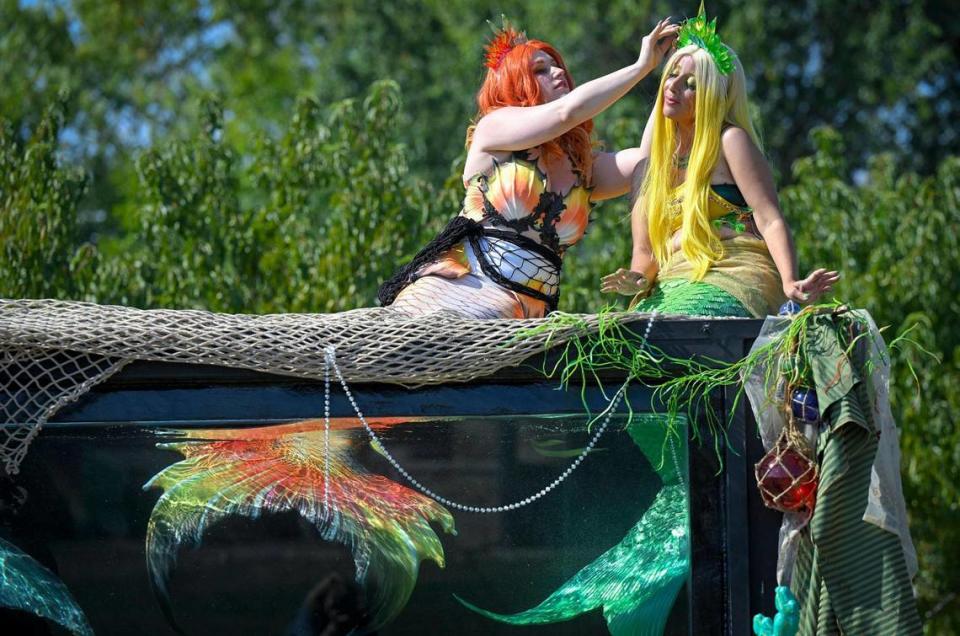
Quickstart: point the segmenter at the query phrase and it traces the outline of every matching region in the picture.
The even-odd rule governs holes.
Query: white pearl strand
[[[606,429],[613,414],[616,410],[631,379],[629,376],[612,398],[605,410],[604,419],[582,452],[557,478],[533,495],[506,505],[490,507],[465,505],[448,499],[434,492],[415,479],[391,454],[369,424],[359,408],[337,364],[335,347],[331,345],[325,349],[325,371],[324,436],[325,470],[324,499],[325,505],[329,505],[329,444],[330,414],[329,369],[332,367],[351,405],[369,436],[392,466],[411,484],[423,494],[448,507],[466,512],[483,513],[498,513],[517,509],[538,500],[560,485],[583,461],[593,448]],[[643,338],[643,343],[647,343],[657,313],[655,309],[651,314]]]
[[[324,379],[324,436],[323,440],[324,446],[324,510],[329,512],[330,508],[329,488],[330,478],[330,446],[329,442],[330,426],[330,373],[331,361],[335,359],[334,349],[331,345],[325,352]]]

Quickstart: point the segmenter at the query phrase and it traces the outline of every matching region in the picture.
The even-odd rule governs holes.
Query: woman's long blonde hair
[[[709,215],[710,178],[720,154],[722,130],[726,124],[744,128],[758,147],[763,147],[749,115],[744,73],[741,64],[731,49],[734,67],[728,75],[722,75],[708,52],[695,45],[688,45],[674,53],[665,65],[654,109],[652,145],[647,170],[636,205],[643,205],[647,216],[649,235],[655,259],[662,265],[667,261],[672,219],[667,205],[677,197],[673,185],[673,159],[676,147],[676,125],[663,115],[663,97],[666,80],[681,58],[689,56],[693,59],[696,86],[695,109],[695,131],[685,179],[679,195],[682,199],[682,253],[694,266],[693,281],[702,279],[713,262],[723,257],[722,245],[711,227]]]

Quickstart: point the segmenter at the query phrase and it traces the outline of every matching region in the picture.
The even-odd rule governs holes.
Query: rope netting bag
[[[226,314],[192,310],[147,310],[69,301],[0,299],[0,460],[6,473],[16,473],[29,445],[45,423],[61,409],[135,360],[213,365],[322,380],[326,369],[325,352],[333,345],[343,377],[348,381],[388,383],[410,387],[472,380],[518,364],[554,346],[596,330],[601,319],[615,319],[624,324],[648,318],[632,312],[577,316],[577,320],[561,320],[548,330],[540,328],[552,318],[520,320],[476,320],[446,311],[413,317],[388,308],[368,308],[333,314],[282,314],[260,315]]]
[[[818,464],[815,460],[806,438],[798,428],[795,419],[791,416],[775,444],[755,466],[755,475],[760,493],[765,505],[770,508],[784,512],[812,512],[815,500],[819,474]]]
[[[807,386],[811,381],[808,363],[801,351],[800,342],[793,342],[779,359],[776,367],[782,373],[777,383],[776,398],[784,418],[784,426],[775,443],[755,466],[755,475],[761,497],[767,507],[783,512],[812,513],[819,479],[819,465],[809,439],[801,429],[802,425],[816,425],[819,421],[819,412],[815,390]]]

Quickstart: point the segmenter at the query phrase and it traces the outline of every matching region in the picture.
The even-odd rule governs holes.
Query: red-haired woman
[[[592,201],[618,196],[628,192],[633,169],[640,158],[638,148],[609,153],[595,153],[591,143],[592,118],[613,104],[658,65],[675,40],[678,27],[663,19],[643,40],[640,54],[636,63],[576,87],[559,53],[547,43],[529,39],[507,26],[487,46],[487,75],[478,94],[478,117],[467,133],[468,152],[464,173],[465,197],[461,213],[425,248],[380,288],[380,302],[405,313],[418,314],[444,309],[475,318],[516,318],[541,317],[556,307],[559,296],[560,270],[564,252],[581,238],[587,226]]]

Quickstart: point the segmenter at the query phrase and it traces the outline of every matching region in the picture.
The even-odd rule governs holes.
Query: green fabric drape
[[[902,549],[898,536],[863,520],[871,483],[871,471],[878,444],[879,430],[871,409],[871,392],[864,367],[866,341],[862,340],[847,353],[844,335],[830,315],[816,317],[808,333],[806,354],[811,365],[824,424],[817,440],[817,454],[820,465],[820,482],[814,514],[802,533],[791,588],[801,605],[800,635],[862,634],[871,636],[921,634],[921,627]]]

